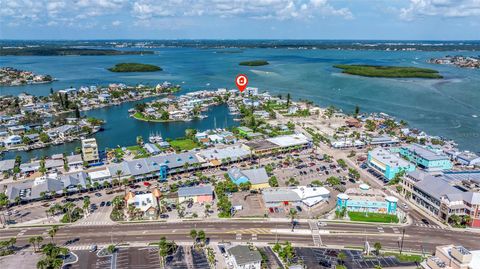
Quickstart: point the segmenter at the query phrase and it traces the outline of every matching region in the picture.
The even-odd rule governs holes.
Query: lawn
[[[437,79],[444,78],[436,70],[424,68],[410,67],[388,66],[361,65],[360,65],[334,65],[334,67],[344,70],[341,72],[343,73],[368,77],[375,77],[398,78],[420,78]]]
[[[133,145],[135,146],[130,146],[126,148],[131,151],[134,156],[134,159],[149,157],[150,156],[146,150],[142,147],[138,145]]]
[[[348,214],[350,218],[350,220],[355,221],[371,222],[388,223],[398,223],[399,221],[397,216],[395,215],[384,214],[378,213],[374,213],[354,212],[348,212]]]
[[[421,255],[409,254],[403,254],[391,252],[386,252],[381,254],[384,256],[395,256],[399,261],[404,262],[417,262],[419,263],[423,261],[423,257]]]
[[[199,145],[194,141],[190,139],[176,139],[169,142],[171,146],[172,147],[178,150],[190,150],[199,147]]]

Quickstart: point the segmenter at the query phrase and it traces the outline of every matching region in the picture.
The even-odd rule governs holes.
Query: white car
[[[318,222],[317,225],[319,227],[323,227],[327,226],[327,223],[323,222]]]

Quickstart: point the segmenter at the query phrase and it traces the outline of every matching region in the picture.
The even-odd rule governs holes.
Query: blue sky
[[[184,39],[372,39],[416,39],[455,40],[480,39],[480,0],[289,0],[48,0],[0,0],[0,39]]]

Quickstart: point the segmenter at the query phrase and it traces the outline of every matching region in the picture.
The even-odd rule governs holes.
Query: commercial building
[[[425,261],[421,263],[421,267],[425,269],[476,269],[480,268],[480,250],[476,250],[472,251],[467,249],[462,246],[446,245],[441,246],[437,246],[435,251],[435,255],[426,259]]]
[[[311,147],[312,145],[311,141],[303,134],[294,134],[290,135],[286,135],[266,139],[262,139],[248,142],[243,145],[254,154],[257,155],[263,155],[270,154],[274,152],[281,152],[298,149],[303,149]]]
[[[392,215],[397,213],[397,207],[398,199],[392,196],[386,196],[378,190],[369,188],[369,186],[365,184],[361,184],[359,188],[349,189],[344,193],[337,194],[337,199],[336,210],[340,211],[344,209],[347,211],[360,212],[378,213],[387,214],[392,214]]]
[[[423,169],[428,172],[440,172],[444,170],[450,170],[453,166],[449,158],[446,154],[439,152],[435,151],[426,147],[417,144],[413,144],[402,147],[400,147],[399,151],[400,155],[406,158],[410,161],[416,164],[419,168]]]
[[[453,215],[464,217],[468,216],[469,220],[468,226],[472,227],[476,227],[480,228],[480,194],[477,187],[470,190],[464,185],[454,178],[459,177],[467,177],[463,175],[447,174],[435,177],[422,171],[416,171],[408,173],[402,180],[403,195],[423,209],[428,213],[442,221],[448,222]],[[479,183],[473,183],[474,185]]]
[[[301,186],[297,187],[288,187],[268,188],[263,190],[262,193],[263,199],[266,207],[270,208],[283,206],[287,206],[291,204],[295,206],[304,204],[308,207],[311,207],[321,202],[330,198],[330,191],[323,187],[312,187]]]
[[[157,198],[155,197],[153,193],[137,194],[137,195],[132,192],[130,192],[126,195],[125,200],[127,204],[128,205],[132,205],[139,209],[142,213],[144,218],[152,220],[157,218],[158,214],[159,206]]]
[[[94,163],[99,162],[99,157],[98,146],[95,138],[91,138],[87,139],[83,139],[81,143],[82,147],[82,156],[84,161],[90,163]]]
[[[238,245],[227,249],[228,259],[232,265],[234,269],[260,269],[261,267],[262,257],[259,251],[255,250],[248,246],[242,245]]]
[[[194,202],[199,203],[208,202],[212,202],[213,200],[213,189],[212,185],[199,185],[201,186],[183,187],[179,188],[178,191],[178,197],[179,203],[181,203],[188,200],[192,200]]]
[[[251,186],[250,189],[262,189],[270,187],[269,183],[269,179],[265,168],[258,168],[245,170],[241,170],[236,167],[229,169],[228,174],[229,178],[237,185],[244,183],[250,182]]]
[[[368,165],[372,168],[376,170],[384,176],[388,181],[394,178],[395,176],[403,171],[406,172],[410,172],[415,170],[415,165],[403,159],[396,154],[384,148],[378,147],[368,152]]]

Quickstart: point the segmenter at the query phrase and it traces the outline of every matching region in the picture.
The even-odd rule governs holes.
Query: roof
[[[406,167],[413,165],[409,162],[405,160],[397,155],[393,153],[388,150],[381,147],[378,147],[369,152],[369,153],[371,157],[387,166],[394,168],[399,167],[399,168]]]
[[[140,208],[139,209],[144,212],[152,207],[158,208],[158,204],[157,200],[152,193],[148,193],[144,194],[139,194],[132,196],[128,197],[127,203],[130,205],[130,204],[134,204],[136,208]]]
[[[260,252],[257,250],[251,250],[248,246],[242,245],[238,245],[228,249],[227,252],[234,258],[236,262],[239,266],[252,263],[261,262],[262,258]]]
[[[323,187],[310,187],[300,186],[298,187],[288,187],[272,188],[264,189],[262,193],[263,197],[265,203],[275,203],[287,201],[292,202],[303,201],[306,205],[311,206],[323,200],[325,196],[329,195],[330,191]]]
[[[179,188],[178,191],[178,196],[181,197],[201,196],[204,195],[212,195],[213,193],[213,189],[211,185],[199,185],[201,186],[183,187]]]
[[[415,183],[415,187],[416,187],[431,196],[438,200],[443,196],[447,194],[462,194],[462,191],[450,185],[446,180],[441,177],[435,177],[428,175],[429,176],[424,176],[423,180],[419,181]]]
[[[405,147],[403,148],[405,148],[419,156],[424,159],[431,161],[448,159],[450,158],[446,155],[442,153],[438,153],[436,152],[421,146],[421,145],[416,144],[412,144]]]
[[[269,179],[266,171],[265,168],[262,167],[262,168],[253,169],[243,170],[241,172],[243,175],[247,177],[251,184],[258,184],[267,183]]]
[[[246,143],[245,144],[245,145],[254,150],[266,150],[276,148],[278,148],[278,145],[267,140],[263,139],[260,140],[250,141]]]
[[[1,160],[0,163],[0,172],[11,170],[14,168],[15,164],[15,160],[14,159],[10,159],[8,160]]]
[[[62,181],[64,186],[66,187],[70,186],[75,187],[80,184],[82,187],[86,187],[86,183],[87,175],[84,171],[70,174],[66,174],[61,176],[60,179]]]
[[[291,135],[287,135],[266,139],[266,140],[271,142],[281,147],[288,147],[306,144],[310,142],[308,138],[305,135],[301,134],[295,134]]]
[[[222,148],[214,148],[202,150],[201,151],[197,153],[197,158],[198,157],[200,161],[208,161],[216,159],[217,160],[228,159],[226,158],[230,157],[232,161],[233,161],[246,158],[250,155],[250,151],[244,148],[243,148],[239,145],[233,145],[235,146],[230,146]]]
[[[83,163],[82,156],[79,154],[75,155],[71,155],[67,156],[67,162],[70,164],[79,163]]]

